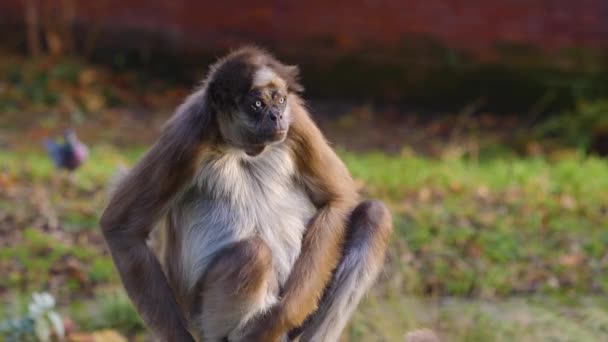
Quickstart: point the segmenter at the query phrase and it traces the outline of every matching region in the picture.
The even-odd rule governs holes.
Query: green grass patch
[[[117,278],[110,260],[94,248],[86,246],[76,246],[58,239],[35,228],[29,228],[24,230],[21,238],[13,245],[0,249],[0,261],[6,276],[0,278],[0,286],[26,293],[51,287],[56,289],[61,294],[68,297],[79,291],[89,287],[94,283],[109,282],[115,282]],[[62,284],[67,287],[60,286]]]
[[[608,238],[608,161],[575,153],[554,161],[541,158],[491,158],[478,161],[464,158],[433,159],[417,156],[408,157],[392,156],[381,153],[358,153],[340,151],[341,156],[355,177],[363,183],[365,196],[383,199],[390,205],[395,217],[395,231],[390,254],[396,261],[388,268],[389,272],[410,272],[416,276],[402,287],[424,294],[494,297],[520,293],[588,291],[607,291],[608,275],[606,262]],[[0,152],[0,164],[6,165],[5,170],[16,182],[47,189],[52,205],[56,207],[58,219],[66,230],[75,232],[86,230],[96,233],[98,213],[102,210],[108,182],[120,164],[133,165],[143,152],[143,148],[119,150],[103,145],[93,149],[89,161],[75,173],[75,183],[64,182],[45,154]],[[110,278],[111,269],[108,264],[98,261],[89,265],[88,275],[97,281],[104,281]],[[35,268],[47,267],[48,261],[33,260],[25,263]],[[27,259],[29,250],[12,251]],[[411,253],[414,257],[404,260],[403,254]],[[35,239],[30,247],[37,252]],[[14,204],[0,201],[9,206]]]
[[[144,331],[144,326],[141,319],[135,310],[132,304],[123,290],[114,289],[100,293],[95,300],[89,301],[82,301],[74,303],[68,308],[67,312],[75,321],[81,330],[88,331],[107,329],[115,329],[126,335],[131,336]]]
[[[381,194],[391,197],[399,197],[409,190],[423,186],[444,189],[455,187],[468,191],[484,186],[494,191],[506,190],[510,188],[517,188],[530,192],[545,194],[567,193],[580,197],[605,198],[608,187],[608,162],[604,159],[586,156],[581,153],[568,158],[552,162],[542,158],[496,158],[480,161],[473,161],[461,158],[439,160],[416,156],[405,158],[390,156],[380,152],[363,154],[342,151],[341,155],[354,176],[364,180]]]

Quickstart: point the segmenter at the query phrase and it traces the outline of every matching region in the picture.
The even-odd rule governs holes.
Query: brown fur
[[[383,262],[386,251],[386,247],[392,231],[392,217],[387,207],[381,201],[366,201],[357,206],[351,215],[350,220],[350,226],[363,227],[368,229],[349,230],[348,242],[344,249],[347,250],[354,247],[353,245],[361,241],[372,241],[373,260],[379,262]]]
[[[188,108],[182,107],[165,129],[158,141],[146,154],[135,168],[119,184],[100,220],[100,224],[114,261],[128,294],[149,326],[164,340],[192,341],[192,337],[186,332],[183,316],[179,311],[176,302],[158,261],[146,244],[147,238],[176,192],[192,177],[195,169],[194,163],[200,147],[204,140],[204,132],[208,127],[209,117],[198,109],[198,103],[190,103]],[[155,297],[154,301],[147,300]]]
[[[302,255],[296,263],[284,291],[283,307],[286,313],[287,328],[291,329],[300,325],[309,313],[315,309],[322,292],[338,262],[340,248],[344,237],[347,217],[358,201],[352,178],[343,164],[325,142],[324,138],[301,104],[293,100],[292,112],[294,119],[291,131],[290,142],[300,171],[301,181],[305,183],[311,197],[319,210],[315,218],[309,225],[303,241]]]
[[[253,318],[245,330],[244,341],[276,341],[289,331],[300,326],[315,311],[340,259],[346,235],[347,221],[358,201],[353,181],[346,168],[326,142],[295,92],[301,91],[297,68],[284,65],[262,50],[255,48],[245,48],[231,53],[211,68],[210,75],[201,88],[191,95],[168,122],[159,139],[118,186],[102,216],[100,223],[113,258],[127,292],[146,323],[162,341],[193,341],[185,321],[193,316],[193,311],[222,312],[222,305],[240,305],[229,294],[254,299],[261,288],[269,283],[269,249],[258,241],[245,241],[221,253],[201,281],[194,297],[176,290],[181,266],[176,258],[180,227],[175,227],[169,219],[165,220],[164,249],[160,252],[164,261],[162,268],[146,241],[155,226],[165,214],[180,191],[190,183],[201,160],[209,153],[220,153],[217,147],[227,143],[220,132],[219,123],[229,121],[230,110],[235,107],[235,97],[250,89],[252,74],[262,66],[269,67],[287,84],[292,120],[285,143],[289,147],[297,167],[297,181],[303,185],[318,211],[309,224],[303,237],[301,251],[284,286],[278,303],[266,314]],[[380,229],[374,254],[380,263],[383,258],[390,229],[390,217],[382,207],[372,206],[360,220],[371,219]],[[233,319],[217,316],[218,321]]]
[[[271,251],[261,239],[255,239],[241,241],[225,249],[216,259],[201,282],[201,288],[197,291],[201,297],[191,301],[196,311],[202,308],[203,332],[206,340],[213,341],[221,339],[228,335],[241,318],[241,312],[249,306],[253,306],[262,301],[267,287],[270,283],[272,256]],[[191,317],[199,317],[199,312],[193,312]]]
[[[389,238],[392,232],[392,221],[391,214],[383,203],[379,201],[364,201],[355,208],[350,215],[348,222],[346,236],[344,245],[341,251],[341,257],[343,258],[349,253],[360,251],[363,245],[370,244],[369,253],[361,258],[367,263],[369,268],[380,269],[385,258],[385,254]],[[319,336],[313,336],[318,328],[318,325],[326,319],[332,319],[327,317],[333,313],[326,307],[321,307],[306,319],[306,321],[299,327],[290,331],[288,336],[292,339],[299,337],[299,341],[317,341]],[[319,303],[327,305],[332,299],[331,297],[342,290],[336,279],[332,279],[327,286],[323,295]],[[344,315],[349,314],[341,311],[339,315]],[[362,283],[357,286],[364,286]]]

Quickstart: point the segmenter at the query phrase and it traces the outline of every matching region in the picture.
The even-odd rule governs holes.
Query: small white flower
[[[36,336],[40,341],[45,342],[50,341],[50,329],[49,325],[47,321],[43,319],[36,319],[34,328]]]
[[[48,318],[56,334],[59,339],[63,339],[65,336],[65,328],[63,322],[63,321],[60,316],[60,315],[53,311],[48,312]]]
[[[32,296],[32,300],[28,306],[30,317],[34,320],[35,326],[35,332],[38,339],[44,342],[50,341],[51,327],[53,328],[58,338],[62,340],[65,335],[65,328],[60,315],[53,310],[55,303],[54,297],[50,294],[45,292],[46,293],[34,293]]]

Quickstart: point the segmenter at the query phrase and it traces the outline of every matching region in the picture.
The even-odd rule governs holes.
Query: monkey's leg
[[[221,251],[216,257],[206,273],[200,285],[202,308],[198,319],[203,341],[223,341],[228,340],[229,335],[254,314],[263,307],[272,274],[272,257],[270,249],[259,237],[237,242]]]
[[[371,287],[383,265],[388,242],[392,229],[392,221],[390,213],[383,203],[379,201],[366,201],[359,204],[351,215],[349,223],[347,236],[341,260],[333,275],[332,279],[321,300],[317,311],[309,317],[301,328],[290,333],[290,337],[294,338],[301,332],[299,341],[330,342],[338,340],[342,331],[363,295]]]

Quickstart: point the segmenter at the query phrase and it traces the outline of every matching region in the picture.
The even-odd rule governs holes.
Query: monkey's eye
[[[262,106],[262,102],[259,100],[258,99],[255,103],[255,105],[258,109],[259,108]]]
[[[281,104],[284,104],[285,102],[285,97],[281,97],[279,100],[280,105]]]

